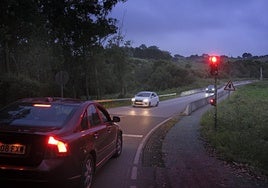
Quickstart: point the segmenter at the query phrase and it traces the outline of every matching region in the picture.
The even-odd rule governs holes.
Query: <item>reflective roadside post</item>
[[[217,128],[217,83],[218,69],[220,62],[220,57],[218,56],[210,56],[209,59],[210,73],[213,77],[214,75],[214,81],[215,79],[214,86],[215,90],[214,91],[214,98],[210,99],[210,104],[213,105],[215,110],[214,111],[214,121],[215,131]]]

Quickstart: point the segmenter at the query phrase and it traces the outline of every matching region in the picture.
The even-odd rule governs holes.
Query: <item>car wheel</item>
[[[157,107],[159,105],[159,101],[158,100],[155,106]]]
[[[83,188],[89,188],[91,187],[93,182],[94,172],[95,170],[93,157],[90,155],[84,162],[82,168],[81,185],[80,187]]]
[[[123,146],[122,141],[122,136],[120,133],[117,138],[116,145],[116,149],[114,154],[113,157],[116,158],[120,156],[122,152],[122,144]]]

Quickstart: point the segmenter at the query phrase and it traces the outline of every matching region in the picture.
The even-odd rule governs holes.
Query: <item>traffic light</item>
[[[218,56],[210,56],[209,59],[210,73],[212,75],[218,75],[218,68],[220,61],[220,57]]]
[[[211,105],[216,106],[216,99],[215,98],[211,98],[209,101]]]

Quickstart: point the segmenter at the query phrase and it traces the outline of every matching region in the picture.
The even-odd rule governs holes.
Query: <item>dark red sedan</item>
[[[31,185],[35,184],[46,185],[62,185],[66,187],[70,185],[75,185],[79,187],[87,188],[91,186],[95,171],[111,158],[120,156],[122,149],[122,131],[116,122],[121,121],[119,117],[115,116],[111,118],[107,110],[98,103],[91,101],[76,100],[76,99],[45,97],[47,98],[31,98],[19,100],[5,107],[0,110],[0,181],[1,185],[8,187],[14,183],[19,182],[19,183],[26,182]]]

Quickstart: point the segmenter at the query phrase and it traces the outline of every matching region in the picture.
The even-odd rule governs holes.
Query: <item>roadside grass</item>
[[[263,174],[268,175],[268,97],[268,82],[257,82],[237,89],[229,98],[218,104],[217,111],[217,130],[214,126],[214,110],[208,111],[201,119],[201,135],[216,151],[221,157],[228,161],[247,165],[262,172]]]

